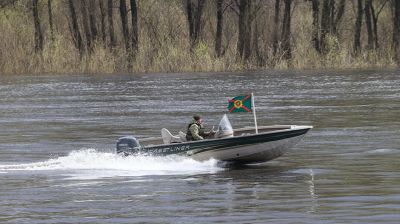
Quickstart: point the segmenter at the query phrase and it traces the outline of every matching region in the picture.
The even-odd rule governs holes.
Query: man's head
[[[196,114],[196,115],[193,116],[193,118],[197,123],[201,124],[203,121],[201,117],[201,116]]]

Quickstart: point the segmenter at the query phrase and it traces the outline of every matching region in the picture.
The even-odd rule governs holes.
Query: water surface
[[[245,73],[118,75],[93,76],[87,75],[0,76],[0,223],[216,223],[397,223],[400,218],[400,72],[395,70],[345,70],[341,71],[269,71]],[[293,150],[276,160],[264,164],[227,169],[219,167],[217,161],[198,162],[182,157],[120,157],[113,152],[116,138],[126,135],[141,137],[159,136],[161,127],[166,127],[174,133],[185,128],[193,113],[203,114],[208,127],[215,126],[226,111],[228,97],[250,92],[254,92],[259,125],[284,124],[311,125],[315,127]],[[252,114],[230,114],[229,118],[234,128],[253,125]]]

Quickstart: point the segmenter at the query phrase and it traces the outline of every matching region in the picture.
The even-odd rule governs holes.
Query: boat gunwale
[[[313,126],[309,126],[291,125],[272,125],[268,126],[258,126],[258,131],[265,129],[276,129],[278,130],[267,131],[270,132],[281,131],[295,129],[293,128],[306,127],[313,128]],[[162,141],[162,137],[146,137],[148,138],[137,139],[141,142],[155,141],[158,140]],[[246,126],[246,127],[235,129],[233,129],[234,132],[251,131],[255,131],[255,128],[253,127]],[[213,139],[205,139],[203,140],[200,141],[211,140],[215,140]],[[234,136],[232,137],[236,137],[238,136]],[[173,144],[175,143],[171,143],[169,144]],[[165,144],[161,144],[159,145],[163,145]]]
[[[304,126],[296,125],[288,125],[289,128],[282,129],[278,130],[270,131],[259,133],[249,133],[245,135],[240,135],[231,137],[223,138],[207,139],[196,141],[191,141],[172,143],[168,144],[148,145],[142,145],[142,150],[145,149],[143,150],[154,148],[165,147],[181,145],[190,144],[190,145],[194,144],[205,143],[230,139],[231,140],[236,140],[239,138],[249,137],[262,136],[262,135],[278,133],[291,131],[304,130],[308,129],[307,130],[306,132],[311,129],[313,128],[313,126],[309,126],[303,125]],[[234,129],[234,131],[249,131],[254,130],[254,126],[253,128],[249,128],[245,127],[246,128]],[[258,129],[259,131],[263,129],[267,129],[275,126],[260,126]],[[160,139],[152,139],[155,140],[162,140],[162,138],[158,138]],[[144,140],[139,139],[139,143]]]

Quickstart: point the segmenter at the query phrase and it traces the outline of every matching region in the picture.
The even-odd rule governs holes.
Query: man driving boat
[[[216,133],[214,131],[206,132],[204,131],[203,126],[203,120],[200,115],[195,115],[194,114],[193,119],[189,125],[188,125],[186,137],[187,141],[193,141],[202,140],[205,138],[207,138],[212,136]]]

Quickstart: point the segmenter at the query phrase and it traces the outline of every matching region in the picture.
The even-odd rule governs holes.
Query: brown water
[[[148,75],[66,76],[0,76],[0,223],[215,223],[398,223],[400,215],[400,72],[396,70],[347,70],[343,71],[272,71],[241,73],[203,74],[154,74]],[[141,137],[159,136],[161,127],[166,127],[174,132],[184,129],[192,114],[199,113],[205,117],[207,126],[216,125],[226,110],[228,97],[254,92],[259,125],[282,124],[313,125],[314,129],[289,153],[278,159],[264,164],[226,169],[218,167],[216,161],[197,162],[183,157],[143,157],[123,158],[114,154],[114,145],[117,138],[126,135]],[[248,114],[228,114],[234,128],[252,125],[252,116]]]

